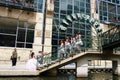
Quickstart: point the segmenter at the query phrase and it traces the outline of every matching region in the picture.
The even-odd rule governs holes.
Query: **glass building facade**
[[[11,8],[20,9],[29,11],[42,12],[43,12],[43,10],[44,6],[43,8],[45,0],[0,0],[0,6],[3,6]]]
[[[101,3],[99,4],[100,6],[99,5],[100,15],[99,13],[100,21],[103,22],[107,22],[116,21],[120,21],[120,0],[104,0],[99,2]]]
[[[18,19],[8,18],[0,17],[0,46],[7,47],[11,47],[26,48],[32,48],[34,37],[34,30],[35,24],[32,24],[27,22],[16,20]],[[6,23],[7,21],[7,25]]]
[[[31,48],[33,47],[34,39],[35,28],[35,24],[36,23],[32,24],[26,21],[21,21],[18,19],[6,17],[0,17],[0,46],[7,47],[11,47],[26,48]],[[7,7],[11,10],[12,9],[23,10],[28,11],[28,13],[32,12],[36,12],[43,13],[44,12],[45,4],[46,0],[0,0],[0,6],[3,7]]]
[[[84,44],[84,45],[81,46],[84,48],[91,48],[93,44],[92,43],[93,39],[92,34],[93,34],[92,30],[91,25],[84,20],[80,20],[74,21],[68,25],[70,26],[66,28],[68,29],[65,31],[60,30],[59,27],[61,24],[63,19],[68,15],[76,13],[82,13],[91,16],[91,0],[54,0],[53,20],[52,27],[52,49],[53,53],[55,50],[56,52],[59,47],[61,38],[62,39],[65,39],[67,36],[70,37],[76,34],[76,33],[80,33],[82,36],[82,40]],[[27,22],[23,21],[18,21],[20,20],[15,19],[0,17],[0,35],[1,37],[0,42],[1,42],[0,46],[19,47],[28,48],[32,48],[32,46],[34,38],[34,30],[35,24],[31,24]],[[114,20],[119,21],[120,17],[120,0],[96,0],[96,3],[98,6],[97,1],[101,1],[99,3],[99,18],[101,22],[107,22],[112,21]],[[44,12],[45,4],[46,0],[8,0],[0,0],[0,6],[4,7],[3,6],[11,8],[26,10],[40,12],[40,13]],[[13,27],[8,27],[7,24],[2,22],[2,20],[7,20],[8,23],[13,22],[15,23],[11,25],[8,25]],[[43,17],[46,18],[46,15]],[[4,43],[8,43],[9,44],[4,44]],[[97,6],[96,9],[98,9]],[[9,40],[6,39],[9,38]],[[10,44],[9,42],[10,40]],[[4,26],[6,27],[3,27]]]
[[[62,39],[65,39],[67,36],[70,37],[74,35],[79,32],[82,36],[82,40],[84,43],[85,44],[81,47],[88,47],[88,48],[92,46],[91,43],[92,38],[91,37],[91,26],[84,20],[80,20],[74,21],[70,24],[69,28],[68,26],[66,31],[64,31],[60,30],[59,27],[61,23],[62,19],[64,19],[66,15],[68,15],[76,13],[83,13],[87,15],[91,16],[91,7],[90,0],[54,0],[54,7],[53,22],[52,38],[52,49],[53,53],[55,50],[56,52],[59,47],[61,38]]]

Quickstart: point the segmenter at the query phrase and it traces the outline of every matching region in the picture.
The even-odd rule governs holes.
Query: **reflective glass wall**
[[[43,12],[44,4],[46,0],[0,0],[0,6],[2,6],[12,8],[25,10],[29,11],[42,12]]]
[[[100,4],[99,9],[100,10],[99,13],[100,21],[103,22],[107,22],[120,21],[120,0],[105,0],[98,2],[100,3],[99,6]]]
[[[56,53],[56,52],[59,47],[60,41],[61,39],[65,39],[68,35],[70,37],[74,35],[79,32],[82,36],[82,40],[84,43],[85,44],[81,47],[91,47],[91,26],[89,24],[88,25],[86,21],[82,20],[73,21],[67,29],[66,31],[62,31],[59,29],[57,28],[60,26],[61,22],[61,20],[65,18],[65,16],[70,14],[77,13],[83,13],[91,16],[90,7],[91,7],[90,4],[90,0],[54,0],[54,10],[53,23],[52,38],[52,42],[53,48],[52,46],[52,51]]]
[[[27,48],[32,48],[32,46],[34,38],[34,27],[35,25],[30,23],[17,20],[18,19],[6,18],[0,17],[0,46],[5,47],[12,47]]]

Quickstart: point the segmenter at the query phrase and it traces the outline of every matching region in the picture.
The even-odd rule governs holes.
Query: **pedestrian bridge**
[[[92,54],[102,54],[104,55],[103,53],[107,53],[106,55],[110,55],[109,54],[110,51],[113,55],[113,49],[119,47],[120,43],[120,27],[117,26],[116,28],[116,26],[113,28],[103,33],[102,32],[102,28],[100,26],[99,22],[93,18],[88,15],[80,13],[74,13],[76,14],[67,15],[65,19],[63,19],[60,26],[59,25],[59,29],[64,30],[68,29],[65,27],[68,27],[73,21],[82,20],[86,21],[88,23],[95,29],[96,33],[94,37],[93,37],[91,41],[92,45],[89,48],[84,46],[85,47],[81,47],[81,51],[75,52],[73,52],[71,56],[65,58],[59,59],[53,57],[57,55],[55,54],[50,53],[45,55],[43,59],[43,65],[40,65],[38,68],[38,69],[40,73],[44,73],[45,72],[53,69],[57,69],[61,67],[70,63],[75,62],[81,58],[81,57],[86,55],[87,54],[91,54],[92,57]],[[105,56],[106,58],[108,57],[106,56]],[[108,51],[109,51],[109,52],[105,52]],[[85,39],[84,40],[85,42]]]
[[[118,26],[116,27],[115,27],[107,31],[102,34],[102,47],[104,50],[107,49],[112,49],[116,48],[120,46],[120,27]]]
[[[114,27],[116,28],[113,28],[105,32],[99,37],[101,39],[99,39],[101,42],[102,43],[100,47],[99,45],[97,49],[90,48],[88,49],[84,48],[80,50],[82,51],[78,52],[74,52],[71,56],[64,58],[60,59],[56,59],[58,58],[52,60],[51,56],[54,57],[54,55],[51,55],[51,53],[45,55],[43,59],[45,60],[43,62],[44,64],[40,66],[39,67],[38,69],[40,74],[45,72],[48,71],[55,69],[57,69],[68,64],[73,63],[71,62],[76,62],[78,59],[87,54],[91,54],[92,57],[92,54],[98,54],[96,55],[101,54],[103,54],[104,50],[110,50],[119,47],[120,43],[120,28],[118,27]],[[109,53],[108,54],[109,56]]]
[[[66,58],[63,58],[59,60],[60,59],[51,60],[51,59],[50,55],[52,54],[46,54],[43,59],[44,61],[43,65],[39,66],[39,68],[38,69],[40,74],[47,71],[54,69],[57,69],[68,64],[78,61],[76,60],[83,56],[87,54],[101,54],[103,53],[99,50],[87,49],[89,50],[80,51],[82,52],[71,54],[73,55]]]

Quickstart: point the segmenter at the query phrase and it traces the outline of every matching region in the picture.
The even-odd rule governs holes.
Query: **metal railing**
[[[100,47],[99,49],[97,45],[96,47],[98,48],[94,48],[90,47],[92,48],[80,47],[80,50],[75,49],[71,48],[71,53],[69,53],[65,52],[63,56],[63,54],[61,52],[60,57],[57,57],[60,55],[58,53],[54,54],[53,53],[57,52],[62,49],[59,49],[56,51],[51,52],[44,55],[43,58],[43,63],[38,66],[38,68],[45,67],[57,62],[61,62],[59,61],[66,59],[70,57],[74,57],[72,56],[79,54],[83,52],[89,51],[92,52],[96,51],[100,52],[101,51]],[[94,47],[95,47],[95,46],[94,45]],[[62,54],[62,55],[61,56],[61,54]],[[64,56],[65,55],[67,56]]]
[[[37,11],[38,10],[37,7],[38,9],[36,2],[35,4],[34,0],[0,0],[0,6],[4,6],[7,7],[20,9],[24,10],[33,11]]]
[[[120,40],[120,27],[115,27],[107,31],[102,34],[102,46],[108,45],[112,43]]]

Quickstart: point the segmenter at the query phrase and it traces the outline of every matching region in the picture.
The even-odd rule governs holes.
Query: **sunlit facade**
[[[68,15],[76,13],[82,13],[94,18],[97,19],[103,29],[103,31],[105,31],[112,27],[109,25],[113,20],[117,22],[120,20],[120,14],[119,10],[120,6],[120,0],[32,0],[34,1],[28,0],[0,0],[0,58],[4,60],[5,59],[9,59],[10,55],[7,55],[12,52],[14,48],[17,48],[19,55],[21,58],[21,60],[25,60],[28,59],[30,49],[31,50],[32,50],[37,54],[38,51],[43,51],[47,53],[51,52],[55,54],[56,54],[58,49],[59,49],[60,41],[61,40],[65,39],[67,36],[70,37],[76,34],[76,33],[80,33],[82,36],[83,45],[80,47],[85,48],[91,48],[97,44],[94,44],[96,35],[92,27],[87,21],[83,20],[77,20],[72,22],[69,27],[68,26],[66,31],[59,30],[59,26],[61,25],[61,21]]]

